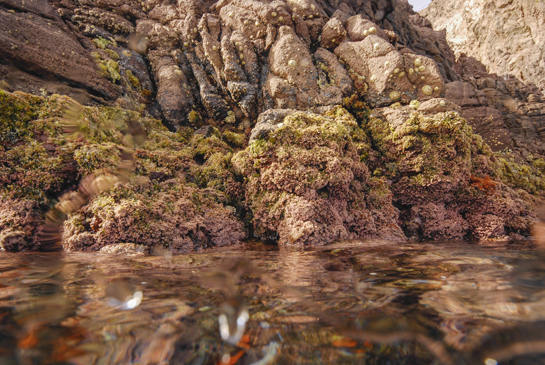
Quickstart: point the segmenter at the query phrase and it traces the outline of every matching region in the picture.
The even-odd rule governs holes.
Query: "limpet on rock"
[[[276,17],[277,15],[277,13],[273,11],[271,14],[272,17]]]
[[[395,68],[394,70],[394,74],[396,74],[400,71],[399,68]]]
[[[406,75],[405,72],[404,73],[403,71],[399,73],[398,77],[401,78],[405,76]]]
[[[363,36],[367,36],[369,34],[368,30],[364,30],[363,34],[365,35]]]
[[[446,106],[446,102],[443,100],[441,100],[440,103],[441,106]]]
[[[314,4],[311,4],[311,9],[314,11],[316,8]]]
[[[297,66],[297,62],[294,60],[290,60],[289,59],[288,64],[290,67],[295,67]]]
[[[216,48],[218,47],[214,46],[212,48],[214,51],[218,49]]]
[[[374,45],[374,49],[376,52],[379,48],[379,45],[380,44],[376,43]]]
[[[423,72],[424,70],[425,72],[426,67],[424,65],[420,65],[422,66],[419,66],[419,70]]]
[[[250,24],[249,23],[249,21],[248,20],[244,20],[243,24],[246,25]]]
[[[440,89],[437,85],[434,89],[435,91],[439,91]]]
[[[421,76],[421,79],[424,80],[425,80],[425,76]]]
[[[234,13],[232,12],[231,12],[227,15],[232,18],[233,16],[234,18]]]
[[[412,100],[409,105],[410,108],[416,110],[419,108],[420,104],[421,103],[417,100]]]
[[[256,21],[255,24],[256,26],[260,26],[260,22],[258,21]]]
[[[279,18],[280,23],[281,22],[285,21],[284,20],[284,19],[281,15]]]
[[[422,64],[422,60],[419,58],[418,58],[414,61],[414,65],[417,67],[421,66]]]
[[[369,34],[374,34],[376,32],[376,28],[375,27],[371,27],[370,29],[369,27]]]
[[[390,63],[389,61],[386,61],[384,65],[387,67],[391,64]]]
[[[414,74],[414,69],[412,68],[409,69],[409,74],[412,75]]]
[[[313,15],[312,14],[308,16],[308,19],[313,19]]]
[[[433,92],[433,90],[431,86],[427,85],[426,85],[422,87],[422,92],[426,95],[431,95]]]
[[[396,91],[392,91],[389,95],[390,99],[393,100],[398,100],[401,96],[401,94],[400,93]]]
[[[374,76],[373,74],[370,79],[371,82],[375,82],[376,78],[375,74]]]

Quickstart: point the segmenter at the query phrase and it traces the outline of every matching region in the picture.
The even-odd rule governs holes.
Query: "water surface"
[[[15,254],[0,252],[0,364],[286,364],[545,364],[545,259],[530,244],[472,244],[461,242],[407,243],[400,244],[381,241],[354,241],[313,248],[281,248],[254,243],[218,251],[184,255],[164,255],[136,258],[110,255],[75,253],[53,254]]]

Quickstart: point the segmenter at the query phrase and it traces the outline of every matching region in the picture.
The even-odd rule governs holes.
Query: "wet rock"
[[[41,223],[41,218],[39,212],[39,206],[33,200],[9,199],[3,198],[0,202],[0,246],[7,251],[17,252],[20,251],[32,251],[38,249],[40,245],[38,236]]]
[[[476,239],[485,239],[502,236],[511,229],[509,222],[518,217],[524,221],[522,232],[529,234],[530,223],[535,217],[531,211],[525,208],[524,196],[502,183],[502,179],[498,173],[499,169],[488,146],[483,142],[480,136],[474,134],[466,121],[456,112],[437,113],[431,117],[412,112],[409,107],[395,108],[386,108],[375,111],[365,129],[383,156],[383,172],[393,181],[392,185],[393,201],[402,206],[401,217],[405,231],[411,236],[424,239],[459,239],[463,237],[472,237]]]
[[[387,237],[394,240],[404,239],[404,235],[396,224],[397,213],[391,202],[391,196],[386,181],[371,176],[362,158],[367,155],[369,147],[367,138],[352,116],[343,109],[336,109],[325,115],[302,112],[277,111],[269,113],[261,119],[262,124],[270,126],[266,135],[257,133],[246,150],[238,153],[233,160],[236,168],[247,177],[246,194],[247,203],[253,214],[254,234],[263,239],[278,236],[278,244],[289,245],[325,244],[333,240],[361,237]],[[282,122],[278,123],[285,114]]]
[[[124,255],[130,257],[142,257],[146,255],[145,246],[139,245],[132,243],[121,243],[115,244],[105,246],[99,250],[101,253],[110,254],[119,254]]]
[[[2,184],[0,190],[0,234],[5,234],[5,248],[11,250],[40,250],[40,232],[44,226],[44,218],[53,198],[61,200],[57,206],[70,215],[64,223],[63,237],[65,250],[96,250],[106,245],[129,242],[139,245],[162,244],[178,252],[234,243],[245,237],[246,233],[237,210],[241,205],[243,194],[240,183],[236,180],[231,164],[232,151],[216,129],[209,134],[171,133],[159,121],[132,111],[106,107],[83,107],[67,97],[56,96],[43,98],[21,93],[13,94],[0,91],[3,107],[0,113],[0,121],[4,127],[0,132],[0,164]],[[66,128],[76,133],[79,141],[67,143],[62,126],[58,121],[62,115]],[[123,133],[130,133],[130,140],[140,146],[135,151],[121,144],[127,137]],[[84,199],[76,191],[81,176],[80,191],[86,191],[89,197]],[[81,208],[73,204],[81,197]],[[78,129],[85,122],[89,129]],[[113,178],[124,173],[125,179]]]
[[[0,234],[0,246],[3,250],[11,252],[15,252],[26,251],[28,246],[25,235],[25,232],[21,231],[16,231],[9,229],[3,230]]]

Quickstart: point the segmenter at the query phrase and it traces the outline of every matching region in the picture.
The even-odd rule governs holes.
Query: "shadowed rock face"
[[[0,121],[9,127],[0,130],[0,245],[11,251],[40,249],[39,227],[51,202],[59,198],[61,207],[70,205],[89,177],[112,172],[132,153],[133,169],[127,178],[86,199],[64,222],[64,247],[70,250],[95,250],[118,243],[161,246],[180,251],[230,244],[251,236],[288,245],[316,245],[347,238],[426,239],[494,238],[511,239],[528,236],[535,216],[532,210],[543,196],[545,165],[545,107],[540,90],[514,78],[505,79],[489,73],[477,59],[452,52],[445,31],[434,31],[429,20],[413,11],[407,1],[317,0],[220,0],[137,1],[93,0],[0,0],[0,87],[10,92],[0,94],[5,107],[0,110]],[[19,90],[40,94],[66,94],[87,106],[71,117],[87,131],[108,131],[68,140],[61,127],[67,106],[75,102],[63,96],[38,97],[13,91]],[[126,147],[132,125],[138,125],[147,142],[137,148]]]

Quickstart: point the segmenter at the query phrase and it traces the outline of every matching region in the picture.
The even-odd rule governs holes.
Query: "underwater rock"
[[[114,244],[105,246],[100,249],[100,253],[111,254],[120,254],[125,255],[131,257],[140,257],[145,256],[146,252],[145,251],[146,247],[142,245],[138,245],[133,243],[121,243],[119,244]]]

